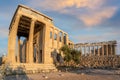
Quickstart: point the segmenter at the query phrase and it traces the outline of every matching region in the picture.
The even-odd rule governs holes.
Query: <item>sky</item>
[[[106,41],[117,40],[118,44],[118,50],[120,50],[120,9],[120,0],[0,0],[0,55],[8,53],[7,52],[8,34],[9,30],[8,30],[11,20],[16,9],[19,4],[25,5],[38,11],[42,13],[47,15],[52,18],[55,26],[63,30],[69,34],[69,39],[73,41],[75,43],[94,42],[99,42]]]

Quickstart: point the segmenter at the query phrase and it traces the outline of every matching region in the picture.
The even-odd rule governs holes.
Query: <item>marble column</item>
[[[89,54],[91,57],[91,46],[89,46]]]
[[[16,40],[18,27],[19,22],[20,18],[20,16],[21,15],[17,14],[14,21],[16,21],[10,25],[11,28],[10,29],[8,41],[8,52],[7,59],[8,57],[8,62],[12,63],[16,63],[16,55],[15,57],[16,51]]]
[[[113,55],[116,55],[116,45],[114,43],[114,47],[112,48],[114,48],[114,52]]]
[[[100,50],[98,45],[97,47],[97,53],[99,57],[100,55]]]
[[[84,54],[86,57],[86,46],[84,46]]]
[[[94,56],[95,54],[95,46],[93,46]]]
[[[111,49],[110,47],[111,51],[111,55],[113,55],[113,45],[110,45]]]
[[[54,34],[55,36],[54,32],[55,34],[55,29],[53,27],[52,38],[52,48],[54,48]]]
[[[66,35],[66,45],[68,45],[69,39],[67,38],[69,38],[67,33]]]
[[[59,46],[60,38],[60,32],[58,30],[57,35],[57,47],[59,50]]]
[[[38,53],[39,55],[40,51],[39,53],[40,49],[39,43],[40,39],[39,41],[40,37],[40,31],[38,35],[37,33],[37,37],[36,40],[37,38],[36,43],[36,47],[35,45],[36,49],[36,54],[35,52],[36,56],[36,63],[40,62],[38,61],[39,59],[38,60],[39,56]]]
[[[102,56],[104,56],[104,45],[102,45]]]
[[[33,42],[34,32],[34,28],[35,20],[32,20],[31,23],[29,35],[29,63],[33,63]]]
[[[29,43],[27,38],[26,43],[26,63],[30,62],[29,61]]]
[[[18,51],[17,58],[17,62],[20,63],[20,44],[21,46],[20,41],[20,36],[18,36]]]
[[[108,45],[106,45],[106,54],[108,57]]]
[[[80,46],[81,56],[82,54],[82,46]]]

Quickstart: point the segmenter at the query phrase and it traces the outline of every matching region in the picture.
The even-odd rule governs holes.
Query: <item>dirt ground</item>
[[[65,72],[60,72],[46,73],[29,74],[27,75],[19,75],[7,76],[6,75],[5,80],[120,80],[120,70],[108,70],[94,69],[88,69],[86,70],[80,70]]]

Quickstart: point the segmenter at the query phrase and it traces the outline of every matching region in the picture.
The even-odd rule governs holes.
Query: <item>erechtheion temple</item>
[[[90,55],[102,56],[115,55],[116,55],[116,46],[117,42],[115,41],[107,41],[109,42],[105,42],[91,43],[79,43],[75,44],[74,48],[75,47],[77,49],[78,49],[83,53],[85,54],[83,55],[88,55],[92,56]]]
[[[42,69],[55,69],[55,67],[53,63],[53,59],[51,53],[54,52],[59,52],[59,49],[64,45],[68,45],[70,40],[69,41],[68,35],[67,33],[61,30],[54,26],[53,21],[51,18],[43,14],[25,6],[21,5],[19,5],[14,15],[9,28],[9,33],[8,48],[7,63],[10,63],[10,66],[13,68],[15,68],[19,66],[23,66],[27,69],[33,70]],[[70,44],[71,46],[71,43]]]

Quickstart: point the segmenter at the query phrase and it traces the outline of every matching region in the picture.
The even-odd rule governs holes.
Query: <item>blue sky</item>
[[[82,42],[97,42],[102,41],[117,40],[119,45],[120,43],[120,4],[120,0],[1,0],[0,3],[0,54],[6,53],[7,51],[8,32],[9,25],[15,11],[18,5],[21,4],[25,5],[45,14],[52,18],[53,18],[55,26],[65,31],[69,34],[69,38],[75,43]]]

